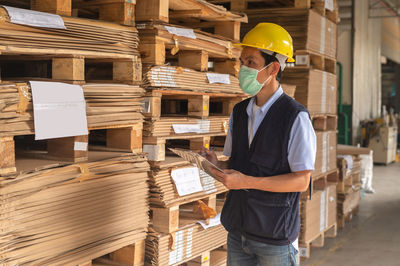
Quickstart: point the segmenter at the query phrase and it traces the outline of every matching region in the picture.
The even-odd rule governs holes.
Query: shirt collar
[[[281,86],[279,86],[279,87],[277,90],[260,109],[263,114],[265,114],[269,109],[278,99],[284,92]],[[252,110],[254,103],[255,105],[255,100],[256,96],[253,96],[250,101],[246,109],[248,116],[251,117],[253,111]]]

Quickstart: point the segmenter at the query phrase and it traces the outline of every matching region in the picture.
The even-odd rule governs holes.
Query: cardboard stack
[[[361,155],[370,155],[371,151],[369,148],[360,148],[352,146],[342,145],[338,145],[338,157],[337,162],[339,170],[339,181],[337,187],[337,196],[338,200],[337,207],[337,220],[339,228],[344,228],[346,223],[350,221],[354,215],[358,215],[359,206],[361,198],[361,167],[362,169],[361,160]]]
[[[73,1],[73,6],[70,0],[56,1],[38,0],[24,1],[2,1],[14,7],[0,6],[0,65],[1,69],[0,88],[0,176],[2,201],[2,234],[1,265],[33,264],[42,265],[82,265],[104,255],[115,263],[128,263],[138,265],[144,263],[144,246],[149,219],[148,192],[148,161],[142,152],[143,102],[144,90],[137,85],[141,82],[141,62],[138,48],[139,36],[135,27],[97,20],[69,17],[73,7],[76,16],[86,12],[99,14],[99,18],[131,26],[133,13],[124,14],[120,11],[133,11],[134,4],[120,1]],[[20,7],[66,15],[62,17],[57,15],[24,9]],[[101,144],[95,152],[91,143]],[[66,98],[58,97],[53,91],[60,92]],[[47,116],[37,114],[38,109],[45,112]],[[34,141],[33,134],[42,141]],[[74,129],[79,123],[79,130]]]
[[[148,153],[148,157],[151,164],[150,181],[151,231],[146,241],[146,263],[150,265],[176,265],[196,259],[203,262],[217,261],[223,254],[223,250],[212,251],[226,244],[226,233],[219,221],[218,206],[224,198],[226,188],[204,172],[173,155],[167,148],[172,147],[180,147],[198,151],[203,147],[210,148],[214,143],[215,137],[223,137],[227,135],[230,114],[235,104],[247,97],[240,89],[237,76],[240,66],[238,59],[241,51],[233,46],[233,42],[240,39],[240,23],[247,21],[246,15],[233,13],[220,6],[216,6],[203,0],[181,0],[159,1],[137,0],[136,19],[140,40],[140,49],[143,65],[143,85],[146,90],[143,136],[143,151]],[[192,185],[184,184],[178,180],[179,174],[190,180]],[[209,225],[204,227],[195,223],[200,220]],[[211,251],[215,256],[210,258]]]

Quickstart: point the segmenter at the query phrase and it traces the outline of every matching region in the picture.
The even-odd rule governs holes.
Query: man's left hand
[[[250,176],[245,175],[242,173],[238,171],[230,169],[224,170],[224,173],[221,172],[215,169],[211,169],[211,171],[216,178],[216,179],[222,183],[229,189],[237,190],[238,189],[248,189],[249,187],[249,182],[251,178]]]

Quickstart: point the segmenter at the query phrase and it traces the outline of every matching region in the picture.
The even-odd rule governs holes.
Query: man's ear
[[[279,62],[275,62],[277,61],[273,62],[273,65],[274,67],[271,73],[271,75],[276,75],[274,76],[278,75],[280,69],[280,65]]]

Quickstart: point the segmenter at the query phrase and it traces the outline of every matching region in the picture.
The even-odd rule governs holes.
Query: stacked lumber
[[[82,86],[85,95],[87,116],[88,125],[89,129],[104,128],[115,126],[131,125],[133,124],[142,123],[143,119],[141,112],[143,104],[142,102],[144,94],[144,90],[138,86],[119,84],[87,84]],[[33,109],[31,90],[29,83],[6,83],[0,85],[0,100],[1,108],[0,112],[1,116],[0,125],[0,136],[13,136],[34,134]]]
[[[19,173],[1,177],[0,184],[2,199],[1,211],[2,216],[1,265],[29,264],[42,265],[77,265],[118,250],[123,247],[142,241],[146,238],[148,220],[147,183],[149,167],[145,157],[141,154],[135,155],[131,154],[99,153],[94,152],[90,154],[91,162],[78,164],[52,163],[44,160],[22,159],[17,161]]]

